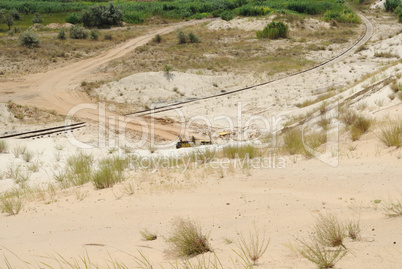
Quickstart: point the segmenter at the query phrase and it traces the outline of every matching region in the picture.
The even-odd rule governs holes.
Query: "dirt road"
[[[92,102],[85,93],[74,90],[83,81],[91,78],[91,72],[95,70],[102,65],[108,62],[123,56],[128,53],[150,41],[156,34],[166,34],[179,28],[203,22],[206,20],[191,21],[178,23],[161,28],[152,33],[139,37],[133,39],[95,57],[77,62],[48,72],[28,75],[21,80],[8,82],[0,84],[0,102],[6,102],[10,100],[22,105],[29,105],[37,107],[41,109],[53,110],[61,114],[66,115],[70,109],[77,105]],[[177,128],[170,125],[163,125],[156,123],[155,128],[156,135],[166,139],[173,139],[177,138]],[[98,121],[98,115],[96,110],[81,110],[76,116],[84,120]],[[137,131],[141,130],[141,126],[134,124],[130,124],[129,128]]]

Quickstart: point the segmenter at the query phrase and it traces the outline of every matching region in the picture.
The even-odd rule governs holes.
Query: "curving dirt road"
[[[108,62],[123,56],[128,53],[150,41],[156,34],[166,34],[179,28],[203,22],[206,20],[197,20],[174,24],[157,30],[150,34],[135,38],[108,51],[98,56],[71,64],[48,72],[28,75],[21,81],[13,81],[0,84],[0,102],[6,102],[10,100],[22,105],[29,105],[37,107],[41,109],[53,110],[61,114],[66,115],[70,109],[77,105],[92,102],[85,93],[74,90],[83,81],[88,79],[92,72],[102,65]],[[166,139],[177,139],[177,128],[155,123],[155,133],[159,136]],[[98,113],[94,110],[82,110],[75,115],[84,120],[98,121]],[[142,131],[141,126],[134,124],[130,124],[128,128],[138,131]]]
[[[123,56],[134,49],[147,43],[157,34],[166,34],[173,31],[179,27],[187,26],[203,22],[206,20],[198,20],[175,24],[156,30],[154,33],[135,38],[108,51],[96,57],[84,60],[44,73],[34,74],[26,76],[22,81],[13,81],[0,84],[0,102],[5,102],[11,100],[19,104],[35,106],[42,109],[53,110],[64,115],[66,115],[70,109],[80,104],[92,102],[84,92],[73,90],[83,81],[88,79],[92,72],[100,66],[110,61]],[[353,49],[363,44],[369,40],[373,32],[373,27],[370,21],[361,14],[359,14],[366,27],[366,32],[359,41],[342,53],[335,57],[323,63],[308,69],[280,79],[279,80],[302,73],[310,72],[318,68],[332,64],[343,59],[352,53]],[[168,140],[172,140],[176,139],[180,129],[180,126],[164,125],[157,122],[154,125],[155,135]],[[97,111],[88,109],[79,111],[76,115],[82,120],[99,121],[99,115]],[[132,130],[149,133],[151,131],[142,129],[141,124],[131,123],[126,127]],[[225,93],[225,95],[234,93],[258,86],[268,84],[273,81],[267,82],[231,92]],[[219,97],[220,95],[207,97],[209,98]],[[120,116],[111,114],[111,116]]]

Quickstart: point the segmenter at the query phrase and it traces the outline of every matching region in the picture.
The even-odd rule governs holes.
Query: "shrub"
[[[110,33],[106,33],[104,36],[104,40],[110,40],[108,41],[113,40],[113,35]]]
[[[401,4],[401,1],[399,0],[386,0],[384,6],[387,12],[389,11],[392,12]]]
[[[153,233],[152,233],[145,229],[144,231],[140,231],[141,236],[146,240],[148,241],[152,241],[157,239],[157,235]]]
[[[340,11],[338,10],[329,10],[325,12],[324,16],[324,20],[327,21],[335,21],[343,23],[360,23],[360,17],[351,10],[349,9],[344,9]]]
[[[194,256],[205,252],[209,252],[210,249],[207,236],[203,234],[200,227],[194,223],[188,220],[180,219],[176,220],[173,224],[174,228],[173,234],[168,241],[173,244],[174,248],[180,255],[185,256]]]
[[[111,2],[110,2],[108,6],[102,5],[98,5],[92,6],[87,10],[83,11],[81,19],[83,24],[88,27],[108,28],[112,26],[118,25],[122,22],[123,18],[122,11]]]
[[[89,36],[91,40],[98,40],[100,34],[98,30],[94,29],[92,31],[91,29]]]
[[[33,47],[38,47],[40,42],[37,34],[33,33],[28,30],[27,30],[21,34],[19,38],[19,42],[21,46],[32,48]]]
[[[85,39],[87,38],[89,34],[89,30],[88,30],[81,26],[77,26],[75,25],[71,27],[69,31],[70,33],[70,38],[77,39]]]
[[[8,28],[8,30],[10,30],[14,23],[14,19],[11,15],[7,15],[3,20],[4,23],[7,24]]]
[[[20,14],[15,8],[11,10],[9,14],[13,17],[14,20],[20,20],[21,18]]]
[[[7,151],[8,149],[8,145],[6,141],[2,140],[0,140],[0,153],[3,153]]]
[[[57,34],[57,38],[61,40],[65,40],[66,38],[66,32],[64,28],[61,28],[59,31],[58,36]]]
[[[257,38],[267,38],[272,39],[287,38],[288,36],[288,25],[282,22],[271,22],[261,31],[257,31]]]
[[[161,43],[162,41],[162,36],[158,34],[154,36],[156,37],[153,38],[153,42],[157,43]]]
[[[67,23],[76,24],[80,22],[80,16],[76,13],[72,13],[68,15],[65,19],[65,20]]]
[[[227,10],[225,11],[220,14],[220,18],[223,20],[228,21],[232,20],[234,17],[233,13],[230,11]]]
[[[67,166],[66,164],[65,172],[58,177],[58,181],[61,181],[63,187],[67,187],[72,185],[75,186],[83,185],[91,180],[93,160],[93,158],[91,155],[87,155],[83,153],[79,153],[79,154],[71,156],[67,159]]]
[[[42,17],[41,17],[40,13],[35,13],[35,14],[32,20],[33,23],[42,23],[43,21]]]
[[[249,238],[247,239],[242,235],[240,235],[239,244],[240,252],[247,256],[253,263],[253,265],[256,265],[257,261],[263,256],[267,249],[270,242],[270,239],[266,237],[265,231],[263,231],[259,230],[254,224],[254,230],[249,232]]]
[[[188,35],[188,39],[190,43],[200,43],[201,41],[194,33],[190,32]]]
[[[402,146],[402,124],[400,123],[395,123],[386,129],[383,129],[380,134],[380,139],[385,145],[389,147],[394,146],[398,148],[398,147]]]
[[[188,38],[185,33],[181,30],[179,30],[177,34],[178,42],[179,44],[183,44],[187,43],[188,39]]]

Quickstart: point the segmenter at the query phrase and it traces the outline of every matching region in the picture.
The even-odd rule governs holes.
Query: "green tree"
[[[82,23],[87,27],[108,28],[112,26],[119,25],[123,19],[123,15],[121,10],[112,3],[107,6],[101,5],[92,6],[87,10],[83,11],[81,18]]]
[[[11,30],[11,26],[13,26],[14,22],[14,18],[10,15],[9,14],[5,16],[4,21],[7,25],[8,26],[8,30]]]

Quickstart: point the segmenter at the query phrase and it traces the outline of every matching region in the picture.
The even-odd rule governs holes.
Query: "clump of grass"
[[[350,131],[352,141],[355,141],[359,139],[362,135],[368,131],[372,123],[372,120],[367,118],[363,116],[358,116],[355,121],[352,125]]]
[[[27,150],[23,153],[22,157],[24,161],[29,163],[32,159],[33,157],[33,153],[30,151]]]
[[[12,150],[13,155],[14,153],[15,158],[17,158],[21,155],[25,153],[27,149],[26,146],[19,145],[15,146]]]
[[[348,251],[341,247],[334,249],[330,249],[322,245],[318,242],[314,240],[309,241],[299,240],[300,246],[296,249],[302,256],[315,264],[321,269],[333,268],[339,260],[340,260],[346,255]]]
[[[175,249],[180,255],[185,256],[193,256],[207,252],[211,251],[208,240],[208,237],[204,234],[202,232],[200,227],[192,221],[179,218],[173,223],[174,229],[173,234],[168,241],[173,245]]]
[[[267,249],[269,245],[270,241],[270,239],[266,237],[266,232],[262,230],[258,229],[254,224],[254,230],[250,231],[248,239],[247,239],[242,235],[240,235],[240,236],[238,244],[240,249],[240,252],[247,256],[247,258],[251,260],[254,266],[258,261],[262,256],[263,256]]]
[[[6,213],[10,215],[17,215],[21,210],[23,205],[22,202],[21,198],[19,197],[10,196],[10,197],[3,196],[0,200],[0,207],[2,211],[2,212]]]
[[[399,199],[395,198],[391,201],[385,202],[383,204],[383,209],[386,216],[391,217],[397,217],[402,216],[402,199]]]
[[[140,231],[141,236],[147,241],[152,241],[157,239],[157,235],[154,233],[150,232],[146,229],[142,231]]]
[[[93,156],[82,153],[71,156],[67,159],[67,164],[64,173],[61,173],[59,179],[64,187],[67,187],[72,185],[75,186],[83,185],[91,180],[93,160]]]
[[[0,140],[0,153],[4,153],[7,152],[8,148],[8,145],[6,141],[2,140]]]
[[[346,249],[343,243],[346,236],[343,226],[339,220],[335,215],[331,213],[322,214],[318,217],[317,222],[315,228],[315,234],[314,236],[317,242],[324,246],[331,247],[337,247],[341,246]]]
[[[360,221],[356,220],[358,221],[349,221],[346,226],[346,228],[348,236],[349,237],[353,240],[356,241],[360,239],[360,234],[361,230],[360,225]]]
[[[101,161],[98,169],[92,176],[92,181],[96,189],[100,189],[112,187],[115,184],[123,180],[123,173],[127,163],[126,161],[117,157],[107,158]]]
[[[385,145],[389,147],[394,146],[398,148],[402,145],[402,124],[400,123],[394,123],[386,129],[383,129],[380,134],[380,139]]]
[[[223,156],[230,159],[243,159],[247,158],[252,159],[257,157],[261,154],[260,153],[257,148],[252,145],[245,145],[240,147],[236,146],[228,146],[223,148]]]
[[[303,146],[302,133],[300,129],[293,129],[284,133],[283,140],[283,147],[282,145],[283,150],[291,155],[297,154],[301,153],[304,147]]]

